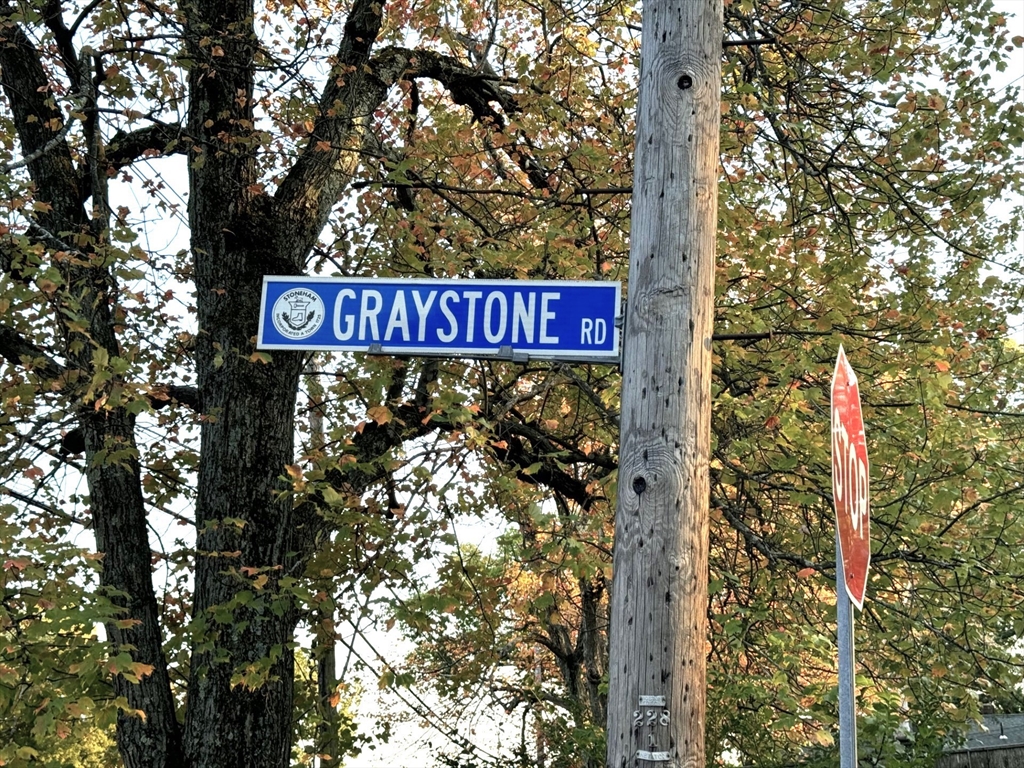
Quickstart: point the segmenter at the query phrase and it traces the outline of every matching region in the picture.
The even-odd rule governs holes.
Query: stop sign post
[[[839,682],[840,768],[856,768],[857,758],[854,671],[854,622],[852,605],[863,608],[870,555],[869,522],[869,468],[857,377],[840,345],[831,390],[831,416],[833,495],[837,521],[836,537],[837,623]]]

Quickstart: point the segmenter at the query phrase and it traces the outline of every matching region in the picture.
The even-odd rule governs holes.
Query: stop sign
[[[839,537],[846,590],[851,600],[860,610],[863,606],[870,555],[869,524],[869,468],[857,377],[840,345],[831,388],[831,422],[833,493]]]

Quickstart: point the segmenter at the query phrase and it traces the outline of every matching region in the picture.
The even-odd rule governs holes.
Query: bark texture
[[[640,98],[636,143],[627,324],[623,336],[624,351],[620,457],[611,612],[607,766],[617,768],[639,764],[678,768],[704,765],[711,349],[716,224],[722,3],[718,1],[658,0],[644,5]]]

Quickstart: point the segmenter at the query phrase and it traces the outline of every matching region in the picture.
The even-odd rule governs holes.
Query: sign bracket
[[[527,363],[531,360],[528,352],[514,350],[511,345],[502,345],[499,349],[496,357],[499,359],[508,360],[519,363]]]
[[[510,344],[499,347],[495,354],[487,355],[473,355],[477,359],[504,360],[526,364],[532,359],[528,352],[514,349]],[[365,349],[365,354],[378,356],[391,354],[400,355],[405,355],[409,353],[398,349],[390,350],[378,342],[373,342]],[[436,354],[421,354],[422,357],[444,357],[444,355]]]
[[[621,301],[620,313],[614,319],[614,326],[617,330],[621,340],[618,357],[617,366],[620,372],[622,371],[625,351],[625,331],[627,319],[627,312],[628,298]]]

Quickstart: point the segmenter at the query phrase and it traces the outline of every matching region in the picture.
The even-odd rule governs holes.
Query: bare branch
[[[47,351],[27,339],[15,330],[5,325],[0,325],[0,356],[15,365],[24,365],[43,378],[51,381],[59,379],[66,374],[68,369],[49,355]],[[159,410],[174,402],[187,406],[198,413],[202,411],[202,400],[197,387],[171,384],[155,386],[147,397],[154,410]]]
[[[51,505],[38,500],[33,497],[19,492],[6,486],[0,486],[0,494],[5,494],[25,504],[36,508],[44,512],[68,523],[80,525],[85,528],[91,528],[91,521],[62,511]]]
[[[724,39],[722,44],[723,48],[736,47],[751,47],[774,44],[777,40],[773,37],[768,37],[745,39]]]
[[[72,120],[68,120],[53,138],[43,146],[19,160],[8,163],[0,164],[0,170],[8,171],[27,166],[47,153],[61,146],[74,123]]]
[[[297,266],[316,241],[331,210],[357,169],[374,110],[382,103],[391,87],[400,81],[423,77],[435,79],[447,89],[455,103],[466,106],[472,111],[474,119],[504,129],[506,116],[521,111],[513,95],[498,87],[497,78],[466,65],[458,59],[433,52],[389,46],[371,59],[370,48],[380,29],[380,5],[370,0],[358,0],[349,16],[337,57],[338,62],[320,98],[319,111],[307,144],[297,161],[282,183],[275,198],[278,213],[298,235],[280,246]],[[510,147],[508,153],[537,189],[549,188],[548,173],[540,167],[525,136],[519,146]]]

